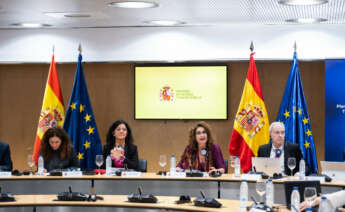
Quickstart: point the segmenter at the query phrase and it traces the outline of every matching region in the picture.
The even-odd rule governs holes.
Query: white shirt
[[[282,175],[283,174],[285,173],[284,164],[284,150],[283,145],[279,148],[275,148],[273,144],[272,145],[271,151],[270,155],[270,158],[276,158],[276,149],[280,149],[281,150],[281,154],[279,158],[281,170]]]
[[[341,190],[341,191],[336,192],[324,195],[326,196],[328,201],[330,201],[333,207],[336,208],[336,207],[340,207],[345,204],[345,190]]]

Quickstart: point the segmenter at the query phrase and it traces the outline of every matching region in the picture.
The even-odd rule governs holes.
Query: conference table
[[[139,186],[143,189],[143,193],[150,194],[157,196],[173,196],[177,197],[181,195],[188,195],[192,197],[200,197],[201,190],[205,193],[207,197],[218,198],[224,200],[239,200],[239,191],[241,179],[234,177],[230,174],[225,174],[220,177],[170,177],[157,175],[154,173],[142,173],[141,176],[135,177],[129,176],[125,177],[119,176],[111,176],[97,175],[73,177],[51,176],[22,176],[0,177],[0,184],[3,192],[10,192],[15,195],[55,195],[61,192],[68,191],[68,187],[71,186],[73,191],[85,193],[90,193],[93,185],[97,194],[104,195],[122,195],[125,197],[131,193],[136,193]],[[285,204],[284,180],[274,180],[275,204]],[[328,193],[340,190],[345,188],[345,181],[340,182],[322,183],[322,193]],[[248,180],[249,196],[253,196],[259,199],[255,188],[256,180]],[[131,207],[131,210],[126,209],[125,211],[137,211]],[[85,212],[85,210],[79,210]],[[103,209],[106,211],[109,209]]]

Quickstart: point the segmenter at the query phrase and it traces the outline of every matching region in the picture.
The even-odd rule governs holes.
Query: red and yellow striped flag
[[[33,156],[36,164],[37,164],[38,158],[40,154],[40,150],[41,142],[44,132],[49,128],[55,126],[62,126],[64,121],[65,113],[63,100],[61,92],[60,84],[53,54],[52,61],[50,67],[46,86],[44,96],[43,103],[40,115],[39,120],[34,148]]]
[[[250,62],[246,80],[239,107],[235,117],[234,125],[232,135],[229,144],[229,153],[240,157],[242,171],[246,173],[250,170],[252,165],[251,160],[252,156],[257,156],[258,147],[269,142],[269,123],[268,116],[264,102],[261,88],[255,63],[253,56],[256,53],[251,53],[250,58]]]

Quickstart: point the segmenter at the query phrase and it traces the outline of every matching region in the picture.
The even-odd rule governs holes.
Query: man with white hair
[[[296,166],[294,170],[293,169],[293,174],[299,171],[299,163],[302,157],[301,151],[298,145],[289,142],[285,142],[285,125],[281,122],[272,122],[269,128],[269,133],[273,143],[266,144],[259,147],[258,153],[258,157],[262,157],[279,158],[281,166],[281,171],[287,175],[291,175],[291,170],[289,169],[287,164],[288,158],[292,157],[296,159]]]

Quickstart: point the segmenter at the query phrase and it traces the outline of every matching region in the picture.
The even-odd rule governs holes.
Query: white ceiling
[[[323,24],[340,24],[345,23],[345,0],[329,0],[329,3],[315,6],[289,6],[278,4],[278,0],[155,0],[160,5],[156,8],[142,9],[128,9],[111,7],[107,6],[112,0],[0,0],[0,28],[13,28],[12,24],[27,22],[36,23],[49,24],[53,28],[89,28],[98,27],[102,28],[121,27],[137,27],[149,26],[143,22],[152,20],[165,19],[179,20],[185,22],[186,27],[210,25],[249,24],[286,24],[285,19],[302,18],[325,18],[329,20]],[[71,13],[88,14],[92,17],[81,18],[51,17],[44,14],[48,12],[61,13]]]

